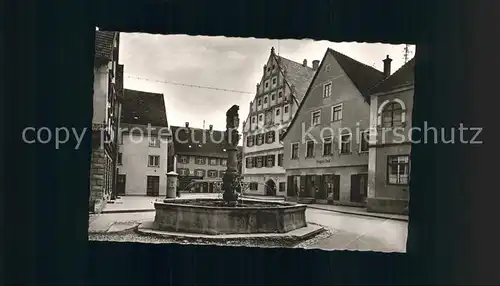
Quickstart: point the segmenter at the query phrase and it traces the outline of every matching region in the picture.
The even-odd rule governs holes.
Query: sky
[[[120,63],[124,65],[124,88],[164,94],[168,124],[181,127],[188,121],[190,127],[202,128],[205,120],[205,129],[212,125],[215,130],[225,130],[225,112],[234,104],[239,105],[240,122],[246,119],[249,109],[249,102],[254,98],[257,84],[262,76],[263,66],[267,61],[272,46],[280,56],[301,63],[306,58],[310,67],[313,60],[321,60],[327,48],[331,48],[348,56],[382,71],[384,58],[388,55],[393,59],[391,69],[393,73],[404,64],[403,50],[405,45],[372,44],[364,43],[334,43],[326,41],[300,40],[282,40],[176,35],[160,35],[140,33],[120,33]],[[411,46],[412,57],[415,53],[415,46]]]

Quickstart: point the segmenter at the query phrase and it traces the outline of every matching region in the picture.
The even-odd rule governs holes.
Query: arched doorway
[[[276,186],[275,182],[271,179],[269,179],[266,183],[265,188],[265,192],[267,196],[276,196]]]

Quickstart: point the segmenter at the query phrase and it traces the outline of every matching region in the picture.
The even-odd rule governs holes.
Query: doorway
[[[364,203],[367,196],[367,183],[368,175],[366,174],[353,174],[355,175],[351,175],[351,193],[350,191],[351,202],[360,203]]]
[[[149,196],[153,196],[158,197],[159,195],[159,176],[147,176],[147,190],[146,195]]]
[[[126,175],[124,174],[118,174],[117,180],[116,193],[119,197],[121,195],[125,195],[126,177]]]
[[[269,179],[266,183],[265,188],[265,192],[267,196],[276,196],[276,186],[275,182],[271,179]]]

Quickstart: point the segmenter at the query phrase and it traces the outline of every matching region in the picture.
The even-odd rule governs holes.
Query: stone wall
[[[112,172],[112,161],[109,155],[101,148],[97,148],[92,151],[91,158],[91,171],[90,178],[91,182],[90,187],[89,210],[96,213],[100,212],[109,198],[111,194],[113,173]]]

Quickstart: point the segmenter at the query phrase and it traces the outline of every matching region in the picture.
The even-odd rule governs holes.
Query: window
[[[272,84],[275,85],[277,84],[277,79],[275,76],[272,80]]]
[[[351,153],[351,134],[344,134],[341,136],[340,145],[340,153],[342,154],[346,154]]]
[[[251,123],[255,123],[256,118],[254,117],[252,117],[252,119]]]
[[[323,88],[323,97],[326,98],[331,96],[331,92],[332,84],[331,82],[326,84],[325,84]]]
[[[197,157],[195,161],[196,164],[201,165],[205,164],[205,158],[201,157]]]
[[[383,127],[389,128],[394,127],[400,126],[402,121],[402,108],[400,104],[396,102],[391,102],[385,107],[383,112],[382,115],[382,120]]]
[[[268,102],[268,98],[266,95],[264,98],[264,104],[267,104]]]
[[[261,102],[262,103],[260,98],[259,100],[258,98],[258,106],[261,106]]]
[[[149,147],[158,147],[160,146],[159,142],[160,143],[158,138],[156,137],[150,137],[149,140]]]
[[[285,106],[284,109],[284,113],[288,113],[288,106]]]
[[[265,88],[268,88],[269,87],[269,83],[267,80],[265,83]]]
[[[185,176],[189,175],[189,169],[178,169],[178,172],[180,176]]]
[[[221,159],[221,164],[222,166],[226,166],[227,164],[227,159]]]
[[[120,151],[117,156],[117,163],[118,165],[122,165],[122,154]]]
[[[249,185],[249,189],[252,191],[254,191],[258,190],[258,183],[252,182],[254,183],[250,183]]]
[[[252,157],[247,157],[246,160],[246,166],[247,168],[251,168],[255,167],[254,160],[254,158]]]
[[[255,157],[256,161],[256,167],[259,168],[263,167],[263,162],[262,158],[263,160],[262,156],[257,156],[259,157]]]
[[[267,131],[266,138],[266,143],[273,143],[275,140],[275,132],[273,131],[269,131],[268,133]]]
[[[280,182],[279,185],[279,192],[285,192],[286,188],[286,186],[285,182]]]
[[[267,72],[269,73],[271,69],[270,67],[267,67]]]
[[[221,171],[220,170],[219,175],[221,178],[224,177],[225,171]]]
[[[396,156],[388,156],[388,184],[407,185],[409,181],[409,155],[398,155]]]
[[[272,167],[275,166],[275,155],[268,155],[267,158],[266,166],[268,167]]]
[[[247,147],[252,147],[254,145],[254,141],[255,137],[253,135],[249,135],[247,138]]]
[[[291,146],[291,159],[298,159],[299,153],[299,143],[292,143]]]
[[[314,157],[314,141],[310,140],[306,142],[306,158]]]
[[[320,110],[316,111],[312,112],[311,118],[312,117],[311,121],[311,125],[314,126],[320,124],[321,112]]]
[[[204,170],[195,170],[195,176],[202,177],[204,177],[205,173]]]
[[[272,93],[271,96],[271,100],[274,101],[275,99],[275,93]]]
[[[149,155],[148,166],[151,167],[159,167],[160,161],[160,156],[154,155]]]
[[[279,116],[280,114],[280,109],[276,109],[276,116]]]
[[[331,70],[331,65],[329,65],[331,64],[327,65],[325,69],[327,71],[325,72],[330,72]]]
[[[332,138],[330,137],[328,137],[323,139],[323,156],[329,156],[333,154],[332,142]]]
[[[189,163],[189,157],[187,156],[180,156],[179,158],[179,162],[183,164],[185,164]]]
[[[217,159],[218,158],[211,158],[209,162],[210,165],[217,165],[218,164]]]
[[[340,104],[332,107],[332,121],[338,121],[342,119],[342,104]]]
[[[257,145],[261,145],[263,144],[264,134],[258,134],[257,137]]]
[[[262,122],[263,120],[263,116],[261,113],[259,116],[259,122]]]
[[[219,173],[215,170],[209,170],[208,173],[208,177],[212,178],[216,178],[218,174]]]
[[[282,91],[279,91],[278,94],[278,98],[282,98]]]
[[[359,152],[367,152],[369,149],[369,133],[367,129],[366,131],[364,131],[360,132],[360,148]]]
[[[278,166],[283,166],[283,154],[278,154]]]

